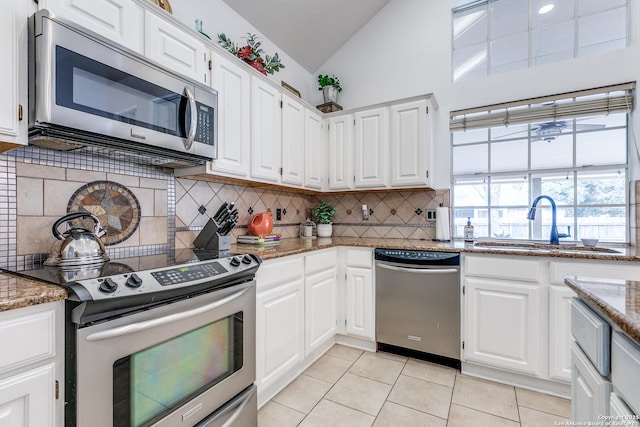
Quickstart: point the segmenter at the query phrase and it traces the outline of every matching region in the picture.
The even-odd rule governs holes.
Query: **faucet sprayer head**
[[[531,207],[528,212],[527,217],[528,220],[533,220],[535,219],[536,211],[536,207]]]

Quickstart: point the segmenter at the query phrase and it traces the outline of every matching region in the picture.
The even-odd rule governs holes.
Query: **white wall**
[[[450,164],[449,160],[450,144],[448,128],[449,112],[453,110],[607,85],[640,80],[640,53],[637,30],[633,27],[630,48],[601,55],[578,59],[451,84],[451,22],[449,1],[391,0],[389,4],[324,64],[317,72],[338,75],[344,89],[337,101],[347,109],[433,92],[440,108],[434,118],[435,188],[449,188]],[[638,0],[631,0],[634,22],[640,22]],[[638,163],[638,150],[634,150],[633,163]],[[633,123],[638,130],[638,114],[634,114]]]
[[[265,37],[247,21],[221,0],[183,0],[172,2],[173,16],[191,28],[195,28],[195,19],[200,18],[203,23],[203,32],[210,36],[213,41],[217,43],[217,33],[223,33],[241,46],[246,42],[243,38],[248,33],[256,34],[260,38],[265,54],[272,56],[277,52],[285,68],[267,77],[279,86],[283,80],[300,91],[303,99],[310,100],[317,90],[313,76],[290,57],[281,49]]]

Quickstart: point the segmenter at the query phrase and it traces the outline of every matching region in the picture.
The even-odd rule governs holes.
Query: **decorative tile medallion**
[[[139,226],[141,214],[140,204],[134,194],[124,186],[111,181],[94,181],[79,188],[70,199],[67,206],[67,213],[82,212],[87,212],[96,216],[107,233],[102,239],[105,245],[114,245],[124,241],[132,235]]]

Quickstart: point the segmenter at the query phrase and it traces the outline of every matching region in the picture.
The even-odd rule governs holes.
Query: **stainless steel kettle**
[[[49,256],[44,263],[45,266],[64,267],[79,267],[106,263],[110,259],[106,254],[105,248],[103,243],[100,239],[106,232],[101,226],[98,218],[92,214],[88,213],[79,212],[67,215],[57,220],[52,227],[52,233],[58,239],[52,246]],[[82,218],[89,218],[95,222],[93,231],[78,227],[71,228],[62,233],[57,228],[65,222]]]

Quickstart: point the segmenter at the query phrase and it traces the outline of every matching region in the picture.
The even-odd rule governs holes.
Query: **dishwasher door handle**
[[[431,274],[454,273],[458,273],[460,270],[453,268],[447,268],[427,269],[404,267],[393,266],[379,263],[375,266],[385,269],[396,271],[407,272],[411,273],[424,274]]]

